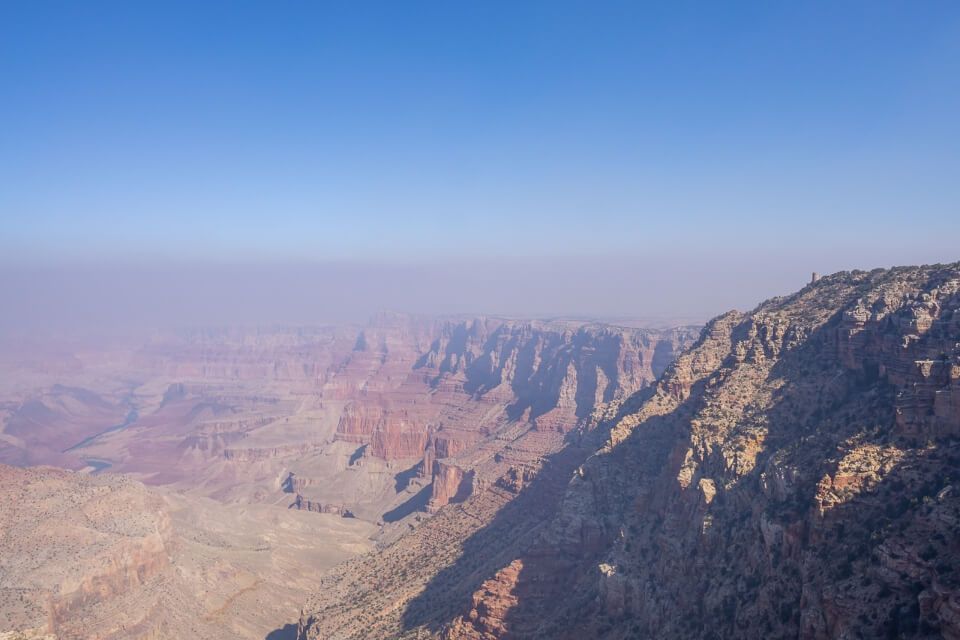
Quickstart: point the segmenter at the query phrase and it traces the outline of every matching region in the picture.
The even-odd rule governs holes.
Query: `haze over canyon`
[[[956,0],[807,2],[573,0],[368,2],[32,0],[0,2],[0,640],[960,640],[960,4]]]
[[[396,638],[767,637],[960,637],[959,488],[954,486],[960,455],[960,264],[833,274],[748,312],[724,313],[700,328],[645,329],[569,320],[534,321],[379,314],[364,325],[266,329],[212,328],[157,333],[140,343],[56,343],[3,352],[0,626],[30,638]]]

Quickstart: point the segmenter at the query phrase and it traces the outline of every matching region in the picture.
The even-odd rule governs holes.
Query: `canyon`
[[[58,638],[280,638],[295,635],[300,606],[344,560],[384,548],[491,489],[514,495],[547,458],[578,444],[581,429],[599,409],[649,387],[698,333],[697,328],[647,329],[578,321],[527,321],[493,318],[432,318],[381,313],[363,327],[263,328],[215,328],[153,333],[146,339],[101,342],[64,339],[0,350],[0,489],[5,493],[0,501],[0,631]],[[513,476],[512,489],[501,481]]]
[[[319,640],[557,638],[937,638],[960,638],[960,264],[835,273],[747,312],[728,311],[701,327],[641,328],[585,321],[420,317],[381,313],[364,326],[252,329],[225,328],[156,333],[145,340],[107,345],[57,343],[1,353],[0,518],[0,633],[19,638],[231,638]]]
[[[0,640],[960,640],[960,0],[925,2],[50,2],[0,1],[0,514]]]
[[[492,470],[464,501],[442,507],[433,518],[373,554],[356,557],[330,570],[302,611],[298,638],[644,638],[960,638],[960,328],[960,264],[833,274],[819,279],[793,295],[771,299],[748,313],[730,312],[711,320],[692,347],[678,357],[655,385],[601,404],[571,432],[568,447]]]

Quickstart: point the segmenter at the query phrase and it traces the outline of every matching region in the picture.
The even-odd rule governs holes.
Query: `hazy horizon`
[[[926,258],[904,252],[901,259],[882,261],[867,251],[839,260],[828,254],[757,256],[755,261],[738,256],[699,256],[710,264],[708,269],[680,254],[630,257],[578,257],[390,263],[352,262],[308,263],[141,263],[7,266],[0,270],[0,294],[11,312],[0,317],[0,332],[108,332],[196,326],[239,326],[361,324],[382,311],[428,315],[480,315],[520,318],[577,318],[611,322],[639,321],[648,326],[699,324],[733,308],[746,312],[767,298],[789,294],[807,285],[814,270],[820,274],[913,264],[957,261],[947,249]]]
[[[730,308],[744,309],[804,286],[811,273],[960,260],[960,180],[960,7],[954,3],[739,4],[721,5],[557,2],[340,6],[336,5],[11,3],[0,10],[0,115],[6,123],[0,143],[0,293],[6,307],[0,330],[82,327],[110,330],[159,325],[356,322],[381,309],[432,314],[707,319]]]

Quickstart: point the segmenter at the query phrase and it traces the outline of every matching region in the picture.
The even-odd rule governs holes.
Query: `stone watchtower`
[[[815,283],[821,278],[821,274],[817,272],[812,272],[811,283],[811,284]]]

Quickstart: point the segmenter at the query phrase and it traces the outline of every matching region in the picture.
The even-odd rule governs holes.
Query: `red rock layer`
[[[474,471],[466,472],[456,465],[442,461],[435,461],[433,467],[431,493],[427,508],[428,512],[435,512],[445,505],[451,502],[462,502],[473,492]]]

